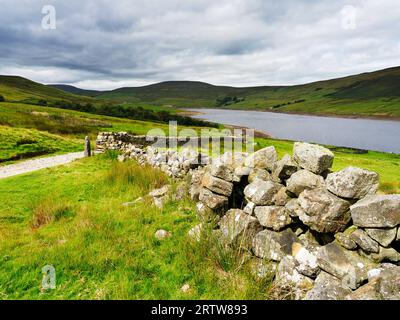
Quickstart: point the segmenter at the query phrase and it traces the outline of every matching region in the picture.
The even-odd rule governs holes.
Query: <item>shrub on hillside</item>
[[[5,102],[5,99],[3,95],[0,95],[0,102]]]

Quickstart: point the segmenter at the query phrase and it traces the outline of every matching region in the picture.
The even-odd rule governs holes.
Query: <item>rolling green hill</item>
[[[84,90],[72,86],[62,85],[43,85],[20,77],[0,76],[0,94],[7,99],[27,103],[31,100],[43,99],[50,101],[66,100],[75,102],[99,104],[109,103],[122,104],[128,108],[141,106],[148,109],[163,110],[185,107],[198,107],[240,109],[250,109],[266,111],[303,113],[310,114],[400,118],[400,67],[396,67],[378,71],[329,80],[315,82],[307,84],[291,86],[277,86],[245,87],[241,88],[225,86],[217,86],[202,82],[190,81],[170,81],[139,87],[128,87],[107,91]]]
[[[346,77],[301,85],[289,86],[270,86],[239,88],[224,86],[216,86],[202,82],[182,81],[170,81],[141,87],[123,88],[101,93],[98,97],[123,101],[149,103],[157,105],[171,105],[177,107],[217,107],[237,109],[251,109],[282,112],[289,112],[336,115],[365,116],[400,117],[400,66],[388,69]]]
[[[97,90],[93,90],[81,89],[74,86],[61,84],[51,84],[46,86],[52,87],[66,92],[68,92],[76,95],[87,96],[92,96],[94,97],[102,93],[102,92]]]
[[[29,102],[35,102],[41,99],[50,102],[65,100],[73,102],[93,102],[93,98],[79,96],[53,87],[44,85],[18,76],[0,76],[0,94],[8,101],[20,102],[24,103]]]

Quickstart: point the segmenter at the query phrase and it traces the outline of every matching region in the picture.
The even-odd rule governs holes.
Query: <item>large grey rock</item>
[[[379,251],[379,245],[375,240],[371,239],[365,231],[361,229],[356,229],[350,236],[351,239],[358,244],[358,246],[366,252],[369,253],[378,253]]]
[[[350,207],[351,215],[354,225],[366,228],[390,228],[395,227],[400,224],[400,194],[395,195],[381,195],[367,196]]]
[[[246,186],[244,190],[244,194],[247,200],[252,202],[259,206],[272,205],[275,194],[283,187],[282,185],[271,181],[267,181],[255,180],[254,182]]]
[[[232,168],[229,167],[223,163],[219,161],[214,161],[210,167],[210,174],[215,177],[220,178],[226,181],[232,182],[233,180],[233,172]]]
[[[317,174],[320,174],[332,167],[334,157],[333,153],[328,149],[318,145],[308,144],[310,143],[295,142],[293,150],[293,157],[296,162],[303,168]]]
[[[352,290],[346,286],[337,278],[327,273],[322,271],[318,276],[315,281],[314,287],[309,291],[308,291],[306,295],[305,300],[344,300],[346,296],[352,293]]]
[[[291,177],[286,181],[287,190],[298,196],[305,190],[309,190],[319,188],[325,186],[324,179],[320,176],[315,174],[307,170],[299,170],[291,175]]]
[[[233,176],[233,178],[232,178],[234,182],[239,182],[241,181],[242,177],[246,176],[250,176],[249,175],[253,169],[248,167],[242,166],[238,166],[240,167],[235,168]]]
[[[248,202],[244,208],[243,209],[244,212],[250,215],[253,215],[254,214],[254,210],[256,206],[253,202]]]
[[[350,220],[350,216],[349,209],[350,203],[335,196],[325,189],[315,189],[313,190],[306,190],[301,193],[298,200],[301,210],[299,210],[299,217],[302,222],[307,225],[313,230],[323,233],[336,232],[343,230]]]
[[[296,235],[290,229],[286,229],[281,232],[277,232],[266,229],[256,235],[253,240],[253,251],[256,256],[262,258],[269,260],[279,261],[286,255],[292,255],[292,245],[296,242],[300,242]]]
[[[232,192],[233,188],[233,184],[234,183],[223,180],[223,179],[212,176],[210,173],[206,173],[203,177],[202,182],[203,187],[207,188],[215,193],[226,196],[230,196]]]
[[[150,196],[155,197],[161,197],[166,195],[170,192],[171,188],[171,185],[166,185],[161,188],[152,190],[149,194]]]
[[[386,228],[380,229],[372,228],[368,228],[364,230],[370,237],[385,247],[389,246],[395,239],[396,237],[397,229],[395,228]]]
[[[350,250],[354,250],[357,249],[357,245],[350,237],[350,236],[343,232],[339,232],[334,235],[334,236],[337,241],[340,245],[346,249]]]
[[[328,174],[326,181],[326,185],[327,189],[339,197],[357,199],[363,198],[367,195],[375,194],[379,186],[379,176],[377,173],[370,171],[354,167],[349,167],[337,172]]]
[[[311,277],[315,277],[319,273],[320,269],[317,262],[317,257],[320,246],[316,245],[307,247],[299,243],[294,243],[292,246],[292,254],[296,262],[296,270],[300,273],[306,276]]]
[[[245,160],[248,156],[248,154],[244,152],[226,152],[218,158],[218,161],[222,163],[227,166],[233,170],[234,170],[240,166],[242,166]]]
[[[245,247],[251,247],[252,239],[262,230],[262,226],[261,226],[256,218],[249,215],[239,209],[230,209],[221,219],[219,223],[220,228],[222,236],[230,243],[234,242],[241,245]]]
[[[287,255],[283,257],[279,264],[277,268],[275,281],[274,284],[274,292],[277,299],[291,299],[300,300],[304,298],[307,292],[313,288],[314,281],[307,277],[299,273],[296,268],[296,262],[292,256]]]
[[[400,300],[400,265],[392,268],[387,268],[382,271],[379,277],[380,277],[379,292],[384,300]]]
[[[273,199],[274,204],[278,206],[284,206],[292,199],[287,193],[286,187],[282,187],[275,195]]]
[[[379,280],[374,280],[360,287],[344,298],[347,300],[379,300],[383,299],[379,292]]]
[[[264,259],[255,258],[250,261],[250,270],[253,275],[261,279],[266,279],[264,278],[272,279],[275,275],[277,269],[278,263],[270,261],[268,261]]]
[[[377,253],[370,253],[368,254],[363,251],[358,252],[364,256],[375,262],[389,261],[394,262],[399,262],[400,260],[400,253],[398,252],[393,248],[389,248],[379,247],[379,252]]]
[[[291,156],[287,155],[285,155],[282,159],[276,162],[272,172],[272,176],[275,180],[279,181],[280,180],[285,180],[289,178],[294,173],[299,169],[297,164],[292,160]]]
[[[252,168],[249,174],[248,179],[249,183],[253,183],[256,179],[266,181],[272,180],[271,177],[270,173],[266,170],[264,169]]]
[[[289,225],[292,221],[288,213],[284,207],[280,206],[257,206],[254,211],[255,215],[259,221],[262,226],[278,231]]]
[[[292,198],[294,199],[289,200],[285,206],[288,212],[291,217],[298,217],[299,213],[299,210],[301,210],[301,208],[300,206],[297,198]]]
[[[277,153],[274,147],[270,146],[257,151],[247,157],[244,162],[244,165],[248,167],[272,170],[275,164],[275,163],[278,159]]]
[[[355,289],[359,287],[364,281],[368,279],[368,270],[373,269],[376,265],[366,258],[359,256],[356,252],[347,250],[343,248],[336,243],[332,242],[320,248],[318,252],[318,264],[320,268],[342,280],[349,288]]]
[[[158,240],[162,240],[171,236],[171,233],[165,230],[161,229],[156,231],[155,236]]]
[[[202,188],[200,192],[199,199],[202,202],[208,207],[213,210],[217,210],[226,208],[228,204],[228,197],[220,195],[218,195],[205,188]]]

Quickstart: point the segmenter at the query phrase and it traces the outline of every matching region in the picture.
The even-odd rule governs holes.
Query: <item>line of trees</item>
[[[172,114],[166,111],[156,111],[147,109],[140,107],[131,107],[118,105],[106,104],[95,106],[90,103],[78,103],[67,101],[57,101],[50,104],[49,106],[59,108],[79,111],[96,114],[116,117],[137,120],[144,120],[164,123],[168,123],[170,121],[177,121],[179,125],[196,126],[218,127],[218,124],[203,121],[198,119],[194,119],[189,117]]]

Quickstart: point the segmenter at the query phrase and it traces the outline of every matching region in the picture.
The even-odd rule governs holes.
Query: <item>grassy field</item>
[[[77,139],[69,138],[43,132],[33,129],[13,128],[5,126],[0,126],[0,165],[2,163],[29,158],[51,154],[60,153],[64,153],[82,151],[83,149],[83,145],[81,141]]]
[[[164,123],[126,119],[92,114],[70,110],[16,103],[4,102],[0,104],[0,141],[2,145],[0,147],[0,162],[33,156],[62,152],[68,152],[82,150],[84,137],[88,135],[93,143],[97,135],[100,131],[127,132],[134,134],[146,134],[153,129],[161,129],[168,135],[168,125]],[[178,126],[178,130],[185,128],[190,128],[197,132],[206,128],[194,127],[188,127]],[[30,136],[32,141],[28,141],[26,136]],[[25,139],[27,143],[23,143]]]
[[[271,279],[258,280],[250,272],[251,261],[245,253],[240,254],[226,246],[217,245],[210,230],[199,244],[187,239],[187,231],[199,222],[196,218],[194,204],[190,199],[171,201],[162,210],[155,208],[147,198],[131,207],[121,205],[146,195],[149,191],[168,183],[176,184],[159,171],[149,167],[141,167],[133,161],[122,163],[116,161],[116,153],[110,153],[80,160],[67,165],[0,180],[0,298],[7,299],[267,299],[271,293]],[[380,172],[382,185],[380,193],[399,192],[400,156],[373,152],[355,155],[344,150],[335,153],[334,170],[350,165],[358,166]],[[55,290],[41,290],[42,268],[47,264],[56,268],[57,286]],[[292,142],[257,138],[257,148],[274,144],[280,156],[292,151]],[[172,232],[172,237],[162,241],[156,240],[153,235],[159,228]],[[179,289],[185,284],[189,284],[191,289],[185,293]]]
[[[80,160],[68,165],[11,178],[0,180],[0,298],[6,299],[267,299],[270,279],[259,281],[248,270],[249,262],[245,256],[235,254],[226,247],[217,246],[209,235],[199,244],[188,241],[187,231],[198,223],[194,212],[194,203],[187,199],[169,202],[162,211],[151,205],[147,199],[133,207],[125,207],[120,204],[145,195],[153,188],[163,186],[169,180],[160,172],[148,167],[143,168],[132,162],[122,164],[115,161],[113,155],[103,155],[92,158]],[[57,286],[55,290],[41,291],[42,269],[46,265],[53,265],[56,270]],[[155,240],[154,233],[159,229],[166,229],[172,233],[171,237],[163,241]],[[184,293],[179,289],[186,283],[190,285],[190,292]]]

